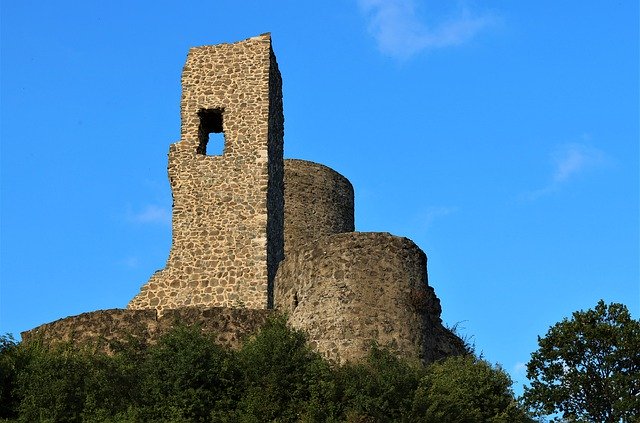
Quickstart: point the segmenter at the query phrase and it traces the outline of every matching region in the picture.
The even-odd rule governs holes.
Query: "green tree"
[[[357,363],[348,363],[335,370],[338,387],[341,397],[339,401],[343,408],[344,416],[348,422],[397,422],[408,421],[411,410],[412,399],[420,378],[424,372],[424,367],[417,365],[412,365],[405,361],[398,358],[388,350],[373,344],[369,353],[365,360]]]
[[[235,421],[248,422],[276,421],[283,422],[311,421],[324,419],[325,409],[316,406],[323,401],[324,391],[331,388],[331,373],[327,363],[306,344],[306,336],[301,332],[288,328],[284,317],[276,316],[269,321],[256,336],[246,341],[238,354],[238,362],[243,374],[242,383],[243,394],[237,405],[237,415]]]
[[[18,401],[19,421],[30,422],[90,422],[107,421],[115,415],[126,413],[137,397],[138,383],[137,364],[121,354],[110,356],[90,346],[77,347],[70,344],[62,343],[52,346],[43,346],[39,341],[15,345],[15,352],[18,359],[17,382],[11,394]]]
[[[90,356],[73,349],[70,345],[59,345],[54,348],[48,349],[37,343],[33,343],[23,348],[27,359],[24,369],[19,372],[17,393],[20,398],[19,415],[19,420],[25,422],[81,422],[86,395],[86,386],[85,382],[90,372]]]
[[[508,374],[499,367],[494,367],[486,361],[470,355],[450,357],[440,362],[435,363],[428,367],[426,376],[423,377],[415,394],[413,404],[413,416],[416,421],[422,421],[446,423],[463,422],[476,423],[516,423],[533,421],[527,414],[521,405],[517,402],[511,389],[512,382]]]
[[[141,402],[135,415],[138,420],[157,421],[208,422],[212,411],[232,409],[238,399],[237,382],[240,378],[240,373],[234,361],[232,352],[219,346],[197,326],[190,327],[178,326],[159,339],[158,343],[150,347],[141,366]]]
[[[13,418],[17,417],[17,411],[19,400],[16,393],[17,383],[17,377],[23,362],[18,345],[12,335],[7,334],[0,336],[0,419],[5,418]]]
[[[530,387],[525,387],[524,397],[527,404],[539,414],[560,413],[566,421],[618,422],[634,422],[640,420],[640,321],[632,319],[627,307],[618,303],[607,304],[601,299],[594,309],[574,312],[571,319],[565,319],[551,327],[545,336],[538,339],[539,349],[533,353],[527,367],[527,376],[530,381]]]

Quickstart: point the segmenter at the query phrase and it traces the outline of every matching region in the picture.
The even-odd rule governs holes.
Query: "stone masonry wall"
[[[270,36],[266,34],[236,43],[191,48],[182,74],[181,141],[170,146],[168,170],[173,196],[172,248],[165,268],[154,274],[128,306],[132,309],[156,308],[161,314],[164,310],[188,306],[268,308],[277,264],[283,256],[284,186],[283,141],[283,124],[281,78],[271,46]],[[208,133],[224,133],[224,153],[219,156],[206,156]]]
[[[319,239],[296,252],[289,253],[281,265],[277,274],[275,299],[277,308],[287,313],[291,325],[307,332],[311,345],[326,357],[341,363],[356,360],[366,356],[373,341],[394,351],[401,357],[429,362],[445,356],[465,352],[461,341],[442,326],[440,319],[440,303],[427,281],[426,256],[411,240],[386,233],[360,233],[354,232],[335,235]]]
[[[100,310],[69,317],[45,324],[21,334],[23,342],[42,341],[46,346],[62,342],[68,342],[80,346],[92,345],[103,351],[110,352],[112,343],[126,340],[133,338],[144,344],[151,344],[177,324],[192,325],[199,325],[204,332],[213,335],[216,342],[220,345],[237,349],[246,337],[254,333],[264,325],[273,310],[217,308],[204,308],[188,307],[175,310],[167,310],[162,317],[158,318],[156,309],[139,310],[121,309]]]
[[[285,159],[285,192],[285,222],[284,226],[285,248],[285,256],[290,252],[294,252],[302,246],[318,238],[339,233],[354,231],[354,190],[349,180],[329,167],[309,161],[293,159]]]

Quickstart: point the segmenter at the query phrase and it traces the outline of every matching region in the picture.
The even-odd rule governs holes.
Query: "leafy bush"
[[[24,351],[28,356],[28,362],[18,377],[18,386],[20,421],[31,422],[81,422],[87,390],[85,382],[90,377],[91,367],[88,356],[82,351],[76,351],[67,345],[62,345],[50,350],[38,344],[32,344]]]
[[[342,392],[342,397],[341,401],[345,408],[345,415],[349,420],[366,422],[371,421],[379,422],[408,421],[413,395],[418,385],[422,369],[411,366],[405,362],[400,360],[388,351],[380,348],[374,344],[366,360],[357,364],[350,364],[336,370],[339,386]]]
[[[307,345],[305,336],[300,332],[287,328],[285,317],[277,317],[270,320],[258,335],[247,341],[238,354],[238,359],[243,375],[243,394],[237,406],[239,420],[248,422],[273,421],[292,422],[301,420],[306,414],[323,413],[316,408],[310,407],[318,402],[323,396],[323,392],[330,380],[331,376],[328,366],[319,355],[311,351]]]
[[[516,401],[511,390],[512,381],[506,372],[498,367],[494,367],[484,360],[471,356],[458,356],[449,358],[429,366],[415,393],[413,405],[413,415],[415,419],[422,418],[426,421],[443,422],[496,422],[527,422],[531,421]]]
[[[7,419],[17,417],[17,409],[19,402],[17,395],[17,377],[23,362],[20,355],[20,351],[15,340],[10,334],[0,336],[0,419],[4,418]]]
[[[141,405],[142,417],[146,420],[173,420],[196,422],[210,421],[211,410],[231,408],[238,398],[237,380],[240,374],[232,353],[215,344],[210,337],[203,334],[199,327],[190,327],[178,326],[159,340],[157,344],[149,348],[144,361],[141,365]]]

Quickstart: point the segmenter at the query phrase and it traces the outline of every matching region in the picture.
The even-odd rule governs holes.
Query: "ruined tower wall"
[[[354,190],[349,180],[337,172],[326,166],[309,161],[294,159],[285,159],[285,223],[284,227],[285,247],[285,255],[318,238],[339,233],[354,231]]]
[[[172,247],[166,267],[154,275],[129,304],[132,309],[154,308],[160,311],[187,306],[267,308],[278,263],[283,254],[284,193],[282,85],[269,34],[234,43],[191,48],[182,74],[181,141],[170,146],[168,171],[173,195]],[[208,133],[224,133],[224,154],[217,156],[206,155]]]
[[[319,239],[296,252],[289,253],[278,270],[275,297],[277,308],[287,313],[291,325],[306,332],[312,346],[326,357],[341,363],[360,359],[367,355],[373,341],[392,350],[401,357],[429,362],[452,353],[461,354],[464,348],[461,342],[441,325],[439,301],[428,284],[426,269],[426,255],[409,239],[384,233],[362,233],[354,232],[335,235]]]

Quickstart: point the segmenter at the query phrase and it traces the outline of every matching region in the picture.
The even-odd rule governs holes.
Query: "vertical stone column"
[[[270,34],[266,34],[236,43],[191,48],[182,74],[181,141],[170,146],[168,171],[173,195],[172,247],[166,267],[152,276],[128,306],[133,309],[152,308],[159,310],[189,306],[266,308],[272,306],[273,282],[278,264],[283,257],[284,193],[282,81],[271,45]],[[209,133],[224,133],[223,155],[211,156],[206,154]]]

